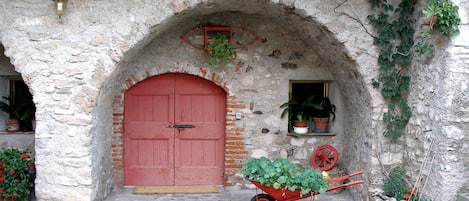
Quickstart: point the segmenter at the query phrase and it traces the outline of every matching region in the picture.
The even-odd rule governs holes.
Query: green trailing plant
[[[385,136],[395,139],[399,138],[402,134],[410,118],[412,113],[407,101],[407,94],[409,87],[410,77],[405,74],[405,70],[409,67],[412,59],[412,47],[414,44],[413,36],[415,31],[413,28],[413,14],[415,3],[413,0],[403,0],[396,9],[385,1],[374,0],[370,0],[371,5],[376,9],[380,10],[378,15],[369,15],[368,18],[377,32],[377,36],[374,37],[374,43],[380,50],[378,60],[380,74],[378,78],[373,79],[373,87],[381,89],[381,93],[388,103],[388,111],[384,113],[383,120],[386,125]]]
[[[241,172],[247,179],[260,182],[263,186],[271,186],[275,189],[287,189],[291,191],[299,190],[302,195],[314,192],[324,193],[329,187],[329,180],[330,178],[327,173],[323,172],[319,169],[305,168],[301,166],[293,164],[292,162],[286,159],[276,159],[272,161],[264,157],[257,159],[250,159],[245,163],[243,165]]]
[[[313,113],[313,117],[322,118],[331,118],[332,122],[335,118],[335,112],[336,108],[334,104],[332,104],[329,97],[324,97],[319,104],[314,104],[313,106],[314,110]]]
[[[281,113],[281,118],[283,118],[288,114],[289,121],[298,120],[302,121],[304,120],[308,121],[312,115],[312,111],[317,104],[314,104],[313,99],[314,101],[314,96],[309,96],[304,100],[300,103],[297,99],[293,97],[290,101],[281,104],[279,108],[283,109]]]
[[[384,180],[384,192],[386,196],[393,197],[397,199],[398,200],[403,200],[403,197],[406,190],[409,189],[406,182],[404,178],[406,170],[400,167],[395,167],[390,170],[388,177]]]
[[[22,200],[24,201],[29,200],[29,195],[32,189],[33,183],[30,172],[33,165],[34,165],[34,161],[30,154],[29,150],[23,151],[16,149],[2,149],[0,152],[0,200]]]
[[[299,135],[294,131],[293,124],[297,124],[294,126],[298,126],[302,124],[307,125],[308,125],[312,122],[313,116],[312,118],[314,106],[318,105],[314,103],[314,97],[315,96],[311,95],[301,102],[300,102],[294,97],[292,97],[290,101],[281,104],[279,108],[283,109],[281,113],[281,118],[284,118],[288,113],[288,129],[294,137],[299,137]]]
[[[414,49],[418,56],[420,57],[431,54],[434,52],[434,46],[431,42],[433,39],[433,35],[428,31],[422,31],[420,35],[421,36],[420,40],[418,40],[414,47]]]
[[[224,66],[228,64],[234,64],[236,59],[237,53],[232,48],[230,43],[229,42],[229,35],[226,33],[218,33],[213,37],[209,38],[210,42],[207,45],[205,49],[210,57],[208,62],[209,66],[215,66],[216,64],[220,64]]]
[[[381,89],[381,93],[388,103],[388,110],[383,116],[383,120],[386,125],[385,136],[397,139],[402,135],[407,124],[412,114],[412,112],[407,101],[407,97],[410,81],[410,77],[404,73],[409,67],[415,53],[419,56],[421,56],[434,52],[434,45],[429,42],[433,40],[434,33],[427,31],[421,32],[421,39],[415,43],[414,38],[414,26],[413,13],[415,10],[415,0],[402,0],[398,8],[394,8],[391,4],[386,1],[380,0],[368,0],[375,10],[379,10],[377,14],[367,16],[378,34],[374,38],[374,44],[380,49],[378,60],[380,74],[378,78],[373,79],[373,87]],[[429,0],[426,7],[422,11],[427,17],[431,17],[430,23],[432,28],[435,27],[446,35],[453,35],[459,33],[458,25],[460,24],[460,20],[457,6],[453,5],[451,1],[441,0]]]
[[[9,118],[13,119],[22,120],[28,120],[32,118],[34,116],[35,112],[35,106],[30,95],[25,91],[21,91],[13,96],[5,96],[1,97],[6,100],[4,101],[0,101],[0,109],[9,114]]]
[[[461,22],[458,11],[459,7],[455,5],[450,1],[443,0],[428,0],[427,5],[422,12],[427,18],[429,18],[431,23],[428,25],[432,27],[430,28],[435,28],[442,32],[443,34],[448,35],[454,35],[459,34],[459,29],[458,27]]]
[[[32,100],[32,96],[29,92],[24,90],[20,90],[12,96],[5,96],[1,97],[6,101],[0,101],[0,109],[9,114],[9,119],[14,119],[19,120],[24,130],[33,130],[31,121],[34,117],[36,108]]]

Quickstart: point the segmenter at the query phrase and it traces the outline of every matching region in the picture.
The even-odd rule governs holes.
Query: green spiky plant
[[[0,101],[0,109],[7,113],[8,113],[9,117],[7,118],[18,120],[27,126],[30,127],[30,120],[34,117],[36,109],[31,96],[27,91],[19,91],[13,96],[5,96],[1,97],[6,101]]]

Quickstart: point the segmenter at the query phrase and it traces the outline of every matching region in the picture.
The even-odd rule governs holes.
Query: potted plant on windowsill
[[[321,100],[320,104],[315,104],[313,105],[314,109],[313,114],[313,120],[315,127],[313,131],[319,133],[324,133],[328,132],[329,119],[331,121],[335,120],[335,111],[336,107],[330,101],[329,97],[325,97]]]
[[[7,121],[7,127],[6,131],[11,132],[15,132],[20,130],[20,123],[23,124],[24,130],[32,130],[31,121],[35,114],[36,109],[31,96],[28,92],[24,91],[19,91],[13,96],[3,96],[4,101],[0,101],[0,109],[9,114]]]
[[[289,127],[289,130],[293,130],[295,134],[296,133],[299,134],[303,134],[308,132],[308,127],[309,123],[311,120],[311,111],[314,106],[313,102],[314,96],[310,96],[305,99],[302,103],[298,103],[298,101],[294,98],[291,99],[291,100],[280,105],[280,108],[284,108],[281,114],[281,118],[284,118],[288,112]]]

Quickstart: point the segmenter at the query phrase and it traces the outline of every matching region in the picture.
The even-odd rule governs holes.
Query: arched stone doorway
[[[68,12],[60,19],[52,12],[53,2],[35,4],[25,0],[0,3],[0,39],[5,49],[5,54],[33,92],[37,105],[35,144],[37,170],[36,190],[39,200],[103,200],[113,187],[119,185],[122,161],[117,160],[123,152],[120,139],[121,124],[112,124],[123,118],[119,105],[123,102],[122,91],[149,76],[171,72],[178,72],[201,76],[229,90],[228,103],[233,109],[227,111],[227,132],[231,134],[233,166],[226,166],[225,186],[242,187],[237,172],[244,158],[265,154],[274,157],[281,151],[278,146],[258,146],[258,144],[288,145],[287,155],[300,158],[309,152],[303,146],[325,140],[331,143],[342,142],[340,150],[345,168],[367,171],[363,178],[367,183],[354,195],[361,195],[360,201],[381,193],[383,175],[379,159],[385,158],[389,167],[409,157],[422,156],[429,139],[440,138],[434,164],[446,164],[432,173],[428,186],[437,199],[455,198],[456,190],[467,191],[467,182],[453,175],[467,175],[464,149],[467,145],[464,130],[467,126],[465,107],[467,100],[467,74],[464,70],[467,65],[467,17],[462,19],[461,34],[445,46],[430,63],[417,61],[410,73],[414,76],[410,101],[416,109],[415,119],[411,120],[411,136],[396,144],[390,144],[381,134],[383,130],[380,120],[384,109],[380,94],[371,87],[371,79],[376,77],[378,69],[376,62],[377,54],[372,37],[365,29],[372,30],[366,22],[371,10],[367,1],[351,0],[340,3],[333,1],[255,0],[251,1],[229,0],[205,1],[200,0],[186,1],[162,0],[108,2],[102,1],[68,1]],[[343,129],[335,137],[298,140],[285,137],[285,125],[276,113],[276,104],[287,100],[286,80],[295,78],[312,79],[318,75],[334,81],[338,103],[342,105]],[[206,66],[206,55],[202,52],[196,53],[181,44],[178,35],[206,22],[219,22],[226,19],[232,25],[241,25],[260,33],[266,43],[240,50],[239,61],[243,62],[242,73],[226,69],[207,69],[206,75],[199,71]],[[455,1],[460,7],[460,13],[467,13],[468,7],[464,1]],[[420,167],[421,160],[408,159],[414,171]],[[238,112],[243,119],[234,119]],[[176,32],[177,27],[186,31]]]
[[[121,137],[122,124],[116,123],[122,120],[121,116],[122,92],[143,80],[156,75],[171,72],[188,73],[209,79],[228,90],[227,133],[232,133],[228,140],[231,144],[225,152],[231,154],[225,169],[225,186],[235,188],[242,187],[241,177],[237,174],[244,160],[254,154],[260,153],[275,157],[283,150],[294,149],[293,157],[298,157],[304,164],[308,164],[307,155],[312,152],[311,148],[299,147],[291,144],[289,137],[285,137],[286,123],[278,117],[276,108],[288,98],[288,80],[331,80],[331,94],[339,107],[340,113],[335,137],[299,141],[313,147],[321,143],[331,143],[339,148],[343,158],[348,158],[352,160],[340,160],[344,166],[352,170],[367,169],[371,158],[371,146],[360,146],[356,144],[372,144],[370,134],[365,129],[371,121],[367,113],[371,113],[368,102],[370,98],[357,63],[344,52],[346,48],[336,39],[337,35],[325,25],[308,17],[308,13],[300,10],[293,11],[284,5],[267,3],[258,8],[260,12],[254,12],[252,6],[257,4],[240,4],[236,11],[224,11],[223,4],[214,4],[218,8],[208,11],[203,4],[186,10],[179,16],[171,18],[164,24],[166,28],[152,33],[144,47],[131,51],[134,56],[118,66],[115,77],[107,81],[116,87],[110,97],[114,97],[114,141],[112,146],[114,185],[119,186],[123,185],[122,158],[123,151]],[[254,32],[265,40],[238,50],[238,61],[242,71],[236,71],[233,65],[223,68],[208,68],[205,53],[188,45],[181,40],[182,36],[203,24],[226,25],[240,26]],[[262,139],[267,143],[257,146],[252,144]],[[351,117],[352,114],[365,117],[363,121]],[[241,114],[242,120],[235,119],[236,113]],[[267,134],[262,134],[262,130],[269,130]],[[365,59],[360,55],[355,55],[356,58]],[[359,190],[365,197],[366,191]],[[371,39],[365,37],[371,44]]]
[[[352,169],[368,169],[371,165],[371,147],[373,143],[371,125],[377,121],[372,110],[380,107],[369,103],[380,102],[379,98],[372,98],[369,83],[374,72],[369,67],[375,66],[375,53],[372,47],[372,38],[363,31],[359,24],[336,12],[336,2],[258,1],[223,0],[214,2],[194,1],[165,1],[156,0],[141,2],[124,2],[120,4],[105,2],[70,2],[69,11],[62,21],[57,20],[46,4],[40,7],[23,3],[18,10],[15,2],[1,5],[7,12],[0,14],[6,20],[2,27],[2,39],[16,66],[30,82],[39,98],[39,130],[36,149],[39,153],[38,195],[43,199],[103,199],[113,187],[123,185],[122,162],[122,124],[116,123],[123,120],[123,92],[130,87],[151,76],[172,72],[185,73],[200,76],[217,84],[228,92],[227,137],[232,146],[226,146],[231,164],[225,166],[225,186],[236,188],[243,187],[238,171],[243,161],[253,154],[269,154],[273,157],[280,153],[279,145],[289,144],[288,148],[295,147],[294,157],[302,158],[308,151],[300,145],[318,143],[322,140],[340,144],[344,165]],[[277,113],[278,103],[288,100],[288,87],[286,83],[291,79],[313,79],[333,80],[332,92],[341,107],[342,122],[338,128],[336,137],[296,141],[286,136],[286,124]],[[240,50],[238,60],[243,63],[239,73],[231,67],[207,69],[205,53],[192,50],[180,42],[181,35],[202,24],[223,22],[247,28],[259,34],[265,41]],[[361,1],[350,1],[350,8],[359,8],[359,18],[365,20],[369,11],[366,3]],[[30,9],[36,11],[25,17],[24,13]],[[364,184],[365,190],[359,189],[365,197],[367,192]],[[234,118],[239,113],[243,119]],[[366,174],[365,181],[371,181]],[[261,140],[266,143],[258,145]]]

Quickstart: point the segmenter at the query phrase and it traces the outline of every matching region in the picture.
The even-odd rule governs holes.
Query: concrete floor
[[[113,191],[106,201],[250,201],[256,194],[256,190],[247,190],[225,191],[219,188],[219,193],[213,194],[157,194],[147,195],[137,194],[133,194],[133,188],[124,188]],[[329,193],[315,196],[315,198],[311,197],[299,200],[297,201],[305,201],[309,200],[322,201],[353,201],[349,195],[347,190],[344,190],[339,193]]]

